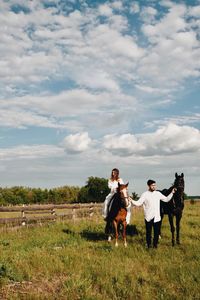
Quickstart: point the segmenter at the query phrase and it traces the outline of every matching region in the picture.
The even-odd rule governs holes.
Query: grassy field
[[[200,232],[199,228],[200,202],[193,205],[189,203],[185,206],[181,227],[181,245],[173,247],[171,245],[171,237],[167,217],[165,217],[163,225],[163,236],[158,249],[145,250],[145,235],[142,209],[133,212],[132,223],[128,231],[128,248],[124,248],[121,239],[118,249],[114,245],[114,241],[110,244],[105,240],[103,219],[99,218],[91,220],[82,220],[52,223],[38,227],[11,229],[1,230],[0,241],[0,299],[81,299],[85,300],[126,299],[134,300],[141,299],[162,299],[166,300],[181,299],[200,299]]]

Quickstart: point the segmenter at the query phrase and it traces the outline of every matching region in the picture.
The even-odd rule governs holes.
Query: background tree
[[[136,192],[132,192],[132,197],[134,200],[138,200],[139,198],[138,194]]]
[[[110,191],[108,187],[108,180],[104,178],[94,177],[92,176],[88,178],[88,179],[85,186],[84,187],[80,189],[80,191],[78,195],[78,202],[102,202],[106,199],[105,198],[109,192]]]

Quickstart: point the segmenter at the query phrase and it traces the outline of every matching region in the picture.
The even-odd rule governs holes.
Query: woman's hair
[[[118,181],[119,177],[119,170],[116,168],[112,169],[112,170],[110,179],[113,180],[115,179],[113,175],[113,171],[117,173],[117,177],[116,178]]]

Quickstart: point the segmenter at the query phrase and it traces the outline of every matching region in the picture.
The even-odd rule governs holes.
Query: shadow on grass
[[[127,225],[127,231],[126,229],[127,236],[132,236],[140,234],[139,233],[137,229],[136,225]]]
[[[86,229],[80,232],[75,232],[67,228],[65,229],[63,229],[62,232],[65,232],[63,233],[68,234],[72,236],[80,236],[80,237],[90,241],[101,241],[107,239],[107,238],[104,232],[91,231],[91,229]]]
[[[81,237],[85,238],[87,240],[94,241],[98,241],[107,240],[107,236],[104,232],[100,232],[88,230],[86,230],[88,229],[84,230],[80,233]],[[135,225],[128,225],[127,228],[127,236],[131,236],[138,235],[138,231]]]
[[[102,241],[107,239],[107,237],[105,233],[103,232],[98,232],[89,230],[85,229],[87,230],[84,230],[80,233],[81,237],[87,240],[92,241]]]
[[[78,235],[85,239],[89,241],[103,241],[107,240],[107,236],[104,231],[101,231],[99,232],[94,229],[95,230],[87,229],[82,230],[84,231],[79,232],[75,232],[67,228],[62,230],[65,234],[70,234],[68,235],[76,236]],[[127,225],[127,231],[126,229],[127,236],[133,236],[138,235],[138,231],[135,225]],[[121,232],[121,227],[120,229],[120,234]]]
[[[65,229],[63,229],[62,232],[66,234],[72,235],[73,236],[77,235],[77,232],[75,232],[67,228]]]

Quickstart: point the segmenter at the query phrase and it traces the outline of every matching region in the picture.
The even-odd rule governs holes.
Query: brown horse
[[[124,246],[127,247],[126,232],[126,227],[127,225],[126,220],[127,212],[127,208],[129,204],[129,200],[128,191],[127,186],[128,188],[128,183],[126,184],[122,184],[118,183],[118,186],[117,191],[113,196],[108,206],[108,211],[107,222],[105,230],[105,233],[109,235],[108,240],[109,242],[110,240],[110,235],[112,231],[112,230],[114,226],[115,236],[115,244],[116,248],[118,245],[119,229],[121,223],[123,227],[123,229],[122,233],[124,244]]]

